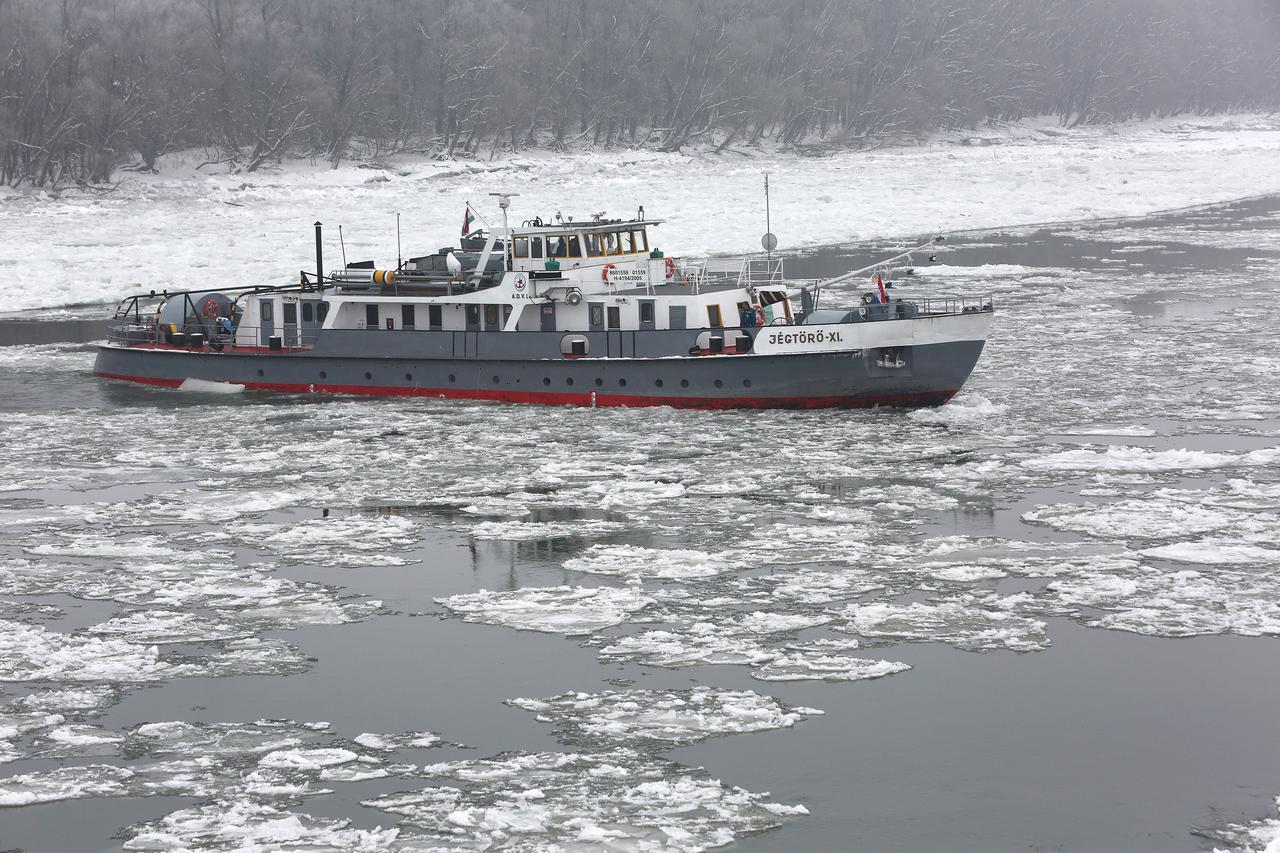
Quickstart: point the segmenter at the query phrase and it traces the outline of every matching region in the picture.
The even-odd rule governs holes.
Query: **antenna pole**
[[[397,272],[402,268],[401,251],[400,224],[400,213],[397,211],[396,216],[397,252]]]
[[[339,225],[339,230],[341,253],[342,253],[344,269],[347,267],[347,261],[345,253],[345,244],[341,225]]]
[[[772,234],[769,189],[769,178],[768,173],[765,173],[764,180],[764,186],[766,206],[766,232]],[[771,262],[771,248],[767,248],[767,257]]]

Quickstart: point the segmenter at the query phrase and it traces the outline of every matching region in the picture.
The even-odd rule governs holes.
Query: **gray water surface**
[[[545,802],[543,831],[408,819],[397,842],[473,849],[598,848],[554,823],[618,792],[573,772],[588,796],[557,795],[547,777],[495,781],[402,769],[501,756],[633,749],[623,771],[675,780],[718,780],[782,805],[804,804],[807,816],[727,804],[724,825],[738,850],[1187,851],[1209,849],[1228,826],[1272,816],[1280,785],[1280,660],[1271,634],[1280,631],[1276,552],[1280,418],[1274,267],[1280,253],[1280,199],[1267,199],[1148,218],[952,237],[934,274],[924,264],[904,292],[996,292],[997,326],[973,380],[956,402],[934,413],[600,411],[451,402],[189,395],[94,380],[88,331],[0,323],[0,410],[5,413],[0,459],[0,644],[0,706],[64,687],[109,687],[113,698],[11,739],[13,754],[0,772],[0,847],[30,851],[162,849],[154,823],[182,809],[252,803],[372,830],[402,821],[374,798],[447,786],[468,792],[470,808],[511,814],[511,791],[547,787],[549,798],[517,799],[526,818]],[[220,767],[206,789],[144,788],[128,780],[78,796],[71,789],[105,765],[138,769],[158,759],[137,733],[118,743],[69,747],[49,733],[70,724],[119,735],[147,723],[235,724],[261,720],[324,724],[306,746],[354,751],[383,777],[343,781],[294,767],[273,780],[312,786],[303,794],[245,790],[245,779],[269,766],[266,747],[223,759],[193,736],[179,753]],[[782,709],[820,709],[785,727],[731,734],[708,717],[704,740],[663,743],[627,731],[587,738],[506,701],[574,692],[644,691],[638,699],[702,686],[775,698]],[[653,650],[604,655],[620,639],[663,629],[687,642],[710,624],[729,648],[768,656],[816,640],[860,640],[846,655],[906,663],[911,669],[871,681],[760,681],[760,663],[660,666]],[[604,605],[529,607],[537,588],[626,589],[610,566],[639,549],[642,563],[676,567],[634,588],[654,601],[606,626],[581,624]],[[89,643],[125,637],[135,644],[88,671],[55,656],[24,625]],[[835,274],[897,247],[869,246],[796,258],[793,275]],[[860,607],[953,607],[943,625],[904,610],[890,628],[853,630]],[[444,743],[377,754],[359,734],[434,731]],[[205,616],[182,640],[155,639],[154,630],[174,613]],[[818,579],[858,577],[873,574],[877,590],[823,591]],[[167,828],[196,849],[230,849],[237,841]],[[152,643],[162,662],[189,661],[194,670],[146,675]],[[749,614],[791,625],[772,633],[733,628]],[[514,617],[476,591],[509,592],[524,609]],[[256,658],[225,635],[280,644]],[[18,806],[13,799],[38,788],[56,800]],[[697,832],[691,817],[671,812],[665,825]],[[712,574],[676,570],[703,560]],[[680,847],[678,832],[649,841]]]

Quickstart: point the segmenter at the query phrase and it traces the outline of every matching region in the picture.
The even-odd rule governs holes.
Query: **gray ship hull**
[[[851,348],[822,352],[668,355],[688,347],[690,332],[592,332],[591,351],[606,357],[565,358],[560,351],[562,333],[398,332],[343,330],[322,333],[313,348],[282,352],[196,349],[108,344],[100,347],[94,371],[100,377],[174,387],[189,379],[244,385],[248,389],[283,392],[432,397],[596,406],[665,406],[695,408],[804,408],[942,405],[962,387],[978,360],[986,338],[895,345],[889,360],[883,347]]]

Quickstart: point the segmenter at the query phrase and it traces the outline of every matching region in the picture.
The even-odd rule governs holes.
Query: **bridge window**
[[[568,238],[568,257],[582,257],[582,253],[580,244],[580,240],[578,236],[575,235]]]
[[[642,230],[638,230],[633,233],[634,252],[645,252],[649,251],[646,231]]]
[[[584,239],[588,257],[599,257],[602,253],[602,247],[603,241],[601,235],[595,233],[584,235]]]
[[[605,253],[611,255],[620,254],[620,243],[618,234],[614,231],[605,235]]]
[[[543,238],[539,236],[530,237],[530,258],[543,258]]]
[[[631,232],[621,232],[619,235],[621,253],[626,254],[632,253],[634,251],[633,246],[632,236]]]
[[[529,255],[529,237],[518,236],[513,239],[513,256],[517,258],[527,258]]]

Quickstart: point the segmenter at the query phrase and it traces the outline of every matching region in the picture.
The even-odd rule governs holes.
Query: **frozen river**
[[[694,850],[729,843],[742,850],[1154,851],[1263,850],[1280,788],[1280,655],[1280,345],[1276,266],[1280,256],[1280,198],[1160,216],[962,235],[911,285],[911,293],[995,293],[995,332],[969,386],[949,407],[921,412],[710,412],[544,408],[439,401],[196,395],[103,383],[88,375],[94,350],[83,342],[21,343],[0,350],[0,849],[39,851],[203,849],[520,850]],[[895,246],[796,258],[795,275],[834,274]],[[0,338],[29,341],[42,327],[0,325]],[[48,334],[73,338],[84,330],[66,321]]]

